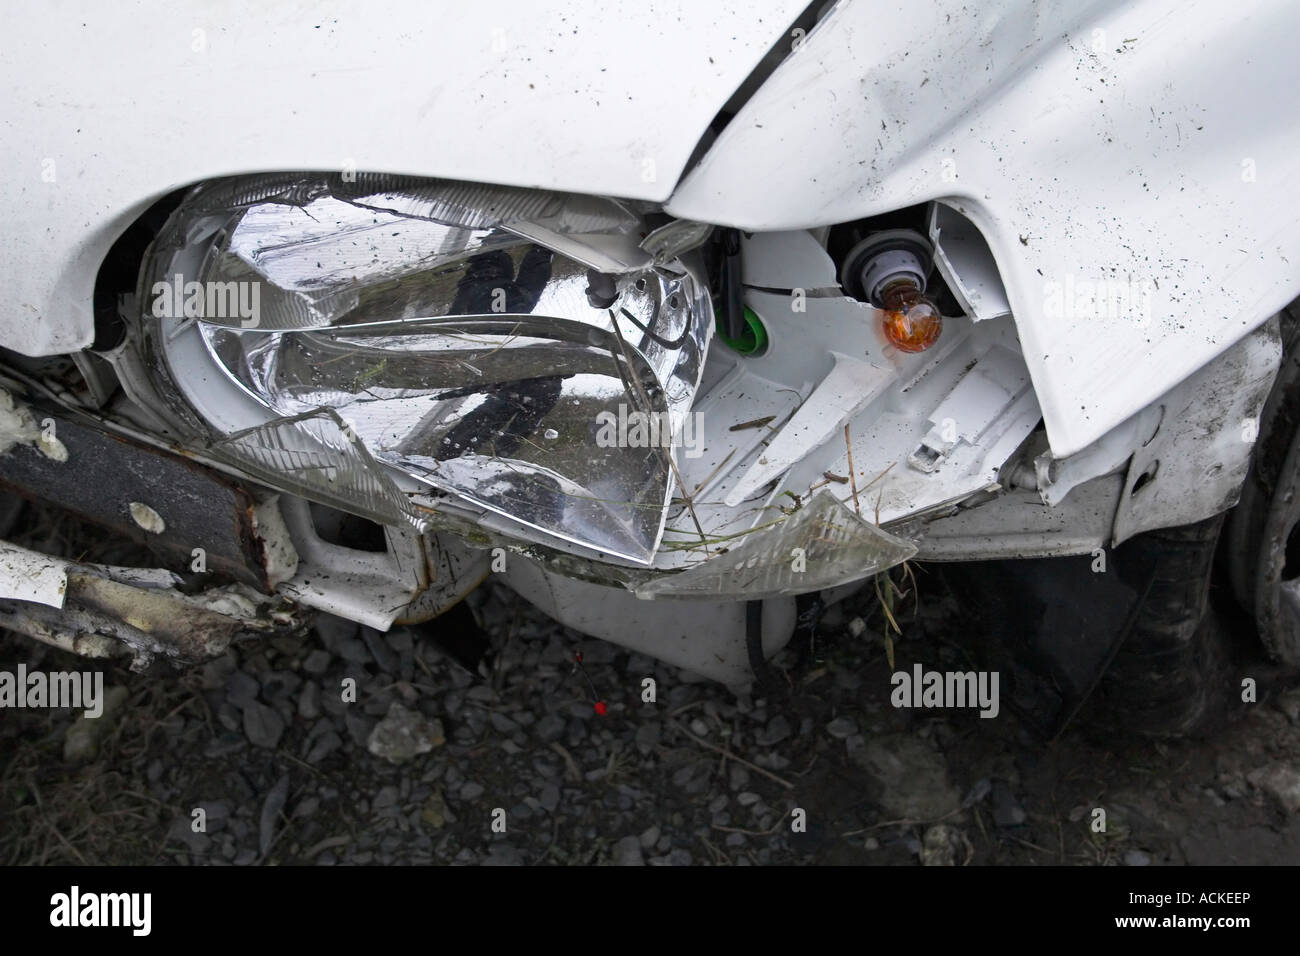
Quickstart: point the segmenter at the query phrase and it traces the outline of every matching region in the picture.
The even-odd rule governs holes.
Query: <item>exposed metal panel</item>
[[[189,460],[85,425],[59,413],[38,411],[36,417],[49,423],[64,452],[64,461],[49,457],[30,444],[18,444],[0,455],[0,485],[111,530],[115,534],[172,551],[188,566],[194,548],[203,548],[208,571],[269,591],[262,543],[254,524],[255,501],[249,493],[231,480]],[[163,520],[161,533],[147,532],[132,515],[132,504],[148,506]]]
[[[1110,544],[1116,509],[1123,491],[1123,476],[1117,474],[1097,478],[1076,487],[1060,506],[1046,506],[1033,489],[1012,489],[985,503],[954,510],[954,514],[891,529],[914,540],[918,543],[918,561],[952,561],[1052,557],[1089,553]]]
[[[1282,347],[1277,322],[1271,322],[1232,348],[1223,359],[1197,373],[1160,400],[1165,412],[1155,436],[1135,450],[1127,472],[1124,496],[1115,519],[1114,542],[1118,544],[1141,532],[1205,519],[1237,504],[1258,434],[1259,417],[1281,361]]]

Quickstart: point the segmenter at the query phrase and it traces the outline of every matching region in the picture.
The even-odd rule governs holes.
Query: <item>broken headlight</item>
[[[194,189],[155,241],[141,286],[146,355],[168,385],[159,392],[209,439],[211,452],[269,484],[384,521],[422,525],[430,513],[410,486],[438,489],[548,535],[645,565],[654,558],[673,484],[672,448],[694,398],[712,328],[707,288],[687,253],[667,263],[655,244],[641,248],[649,229],[643,208],[609,199],[401,177],[297,174],[215,181]],[[601,424],[632,413],[662,425],[666,440],[639,448],[610,441]]]

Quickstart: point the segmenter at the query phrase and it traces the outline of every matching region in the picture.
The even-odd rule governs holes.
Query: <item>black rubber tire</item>
[[[1128,551],[1148,550],[1155,567],[1147,595],[1135,614],[1133,624],[1090,700],[1088,722],[1108,729],[1157,737],[1197,736],[1217,729],[1223,724],[1232,689],[1230,636],[1209,600],[1210,579],[1224,514],[1193,524],[1143,533],[1120,546]]]
[[[1243,485],[1239,502],[1225,523],[1220,554],[1221,568],[1240,607],[1253,617],[1264,647],[1275,660],[1292,667],[1300,666],[1300,641],[1279,614],[1271,576],[1278,568],[1269,566],[1266,543],[1277,528],[1269,528],[1280,500],[1283,507],[1294,487],[1295,447],[1300,430],[1300,300],[1296,300],[1279,314],[1279,325],[1283,346],[1283,358],[1277,379],[1262,411],[1250,471]]]

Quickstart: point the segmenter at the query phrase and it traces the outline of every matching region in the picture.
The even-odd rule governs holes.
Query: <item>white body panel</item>
[[[929,200],[941,200],[964,212],[984,232],[1001,273],[1055,454],[1076,453],[1224,351],[1300,293],[1300,6],[1288,0],[1132,0],[1010,0],[899,2],[892,0],[848,0],[827,16],[744,107],[678,189],[667,207],[678,216],[760,230],[812,227],[877,214]],[[1100,308],[1086,301],[1088,291],[1116,298]],[[1128,310],[1118,297],[1131,291]]]
[[[169,3],[37,4],[7,19],[0,82],[7,94],[0,124],[0,160],[8,181],[0,201],[0,273],[7,299],[0,311],[0,345],[33,355],[74,351],[92,342],[92,289],[103,255],[122,230],[156,198],[191,182],[227,174],[294,169],[383,171],[661,200],[667,198],[710,121],[806,4],[803,0],[764,0],[760,3],[614,2],[594,5],[576,0],[497,0],[493,3],[333,0],[262,5],[185,0]]]

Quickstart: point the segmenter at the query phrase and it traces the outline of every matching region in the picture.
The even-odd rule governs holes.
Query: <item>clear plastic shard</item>
[[[677,574],[659,577],[636,588],[637,597],[715,598],[725,596],[752,599],[804,593],[831,588],[898,565],[918,551],[913,543],[884,531],[855,514],[828,491],[823,489],[777,525],[750,534],[738,545]]]
[[[333,409],[329,408],[275,420],[231,435],[214,444],[213,453],[274,486],[287,488],[306,497],[363,515],[382,524],[396,525],[409,524],[419,531],[427,530],[427,521],[371,455],[352,429]]]

